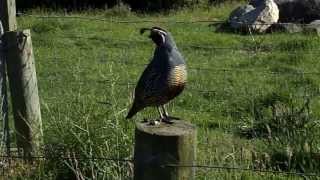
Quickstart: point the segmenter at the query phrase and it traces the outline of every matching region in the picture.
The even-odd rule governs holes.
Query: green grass
[[[162,14],[142,15],[125,11],[119,15],[113,11],[92,11],[70,14],[76,16],[106,19],[107,21],[65,18],[38,18],[31,16],[23,16],[18,18],[19,29],[31,28],[41,102],[45,146],[44,151],[46,156],[57,156],[105,157],[125,159],[132,158],[134,130],[134,123],[124,119],[131,102],[131,93],[138,78],[152,54],[154,46],[146,36],[139,35],[139,28],[155,26],[160,26],[167,29],[173,34],[178,46],[186,59],[189,69],[188,85],[184,93],[168,105],[171,113],[197,125],[198,129],[198,140],[197,163],[212,165],[312,173],[319,173],[319,146],[318,120],[320,116],[319,105],[319,75],[311,72],[319,72],[320,67],[318,50],[320,46],[319,37],[312,35],[279,33],[253,36],[219,32],[207,23],[174,23],[178,21],[213,20],[225,20],[228,14],[238,4],[225,4],[218,7],[203,7]],[[94,175],[100,179],[129,179],[132,175],[132,164],[109,161],[67,161],[51,160],[40,163],[39,168],[33,168],[23,165],[16,165],[17,171],[11,175],[34,179],[72,177],[81,172],[80,176],[90,176]],[[197,169],[197,179],[301,179],[304,177],[267,173],[210,169]],[[133,118],[138,121],[145,117],[154,117],[159,115],[150,107]],[[38,10],[30,12],[34,16],[43,15],[63,15],[62,13]],[[114,23],[107,20],[125,21],[155,21],[138,23]],[[222,47],[235,49],[215,49],[211,47]]]

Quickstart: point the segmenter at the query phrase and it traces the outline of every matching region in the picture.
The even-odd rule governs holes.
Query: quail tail
[[[126,119],[129,119],[133,117],[137,112],[135,109],[131,108],[129,112],[126,117]]]
[[[126,119],[129,119],[133,117],[136,113],[142,109],[143,108],[138,108],[140,107],[136,104],[138,103],[134,103],[128,113],[126,117]]]

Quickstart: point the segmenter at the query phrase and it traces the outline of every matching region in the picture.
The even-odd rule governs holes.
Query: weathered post
[[[1,119],[3,122],[3,141],[6,147],[6,152],[9,157],[10,155],[10,134],[8,112],[7,86],[6,75],[5,61],[4,52],[4,43],[2,39],[4,32],[1,20],[0,21],[0,87],[0,99],[1,115]]]
[[[16,7],[15,0],[1,0],[0,3],[0,16],[3,26],[4,31],[13,31],[17,30],[16,13]]]
[[[42,140],[42,125],[38,92],[36,72],[33,52],[31,38],[30,30],[25,30],[20,32],[12,31],[5,33],[4,38],[6,45],[6,59],[8,76],[11,95],[13,110],[15,128],[16,132],[18,149],[22,149],[25,157],[29,157],[38,154]]]
[[[147,122],[140,122],[136,123],[135,136],[134,161],[134,180],[191,180],[195,179],[195,167],[189,167],[195,164],[196,156],[196,130],[195,126],[187,122],[180,120],[174,120],[172,124],[163,123],[159,125],[151,125]]]
[[[18,149],[22,149],[25,157],[29,157],[39,153],[40,144],[42,143],[42,128],[40,108],[36,74],[30,32],[30,30],[25,30],[21,32],[16,32],[17,28],[16,17],[16,11],[15,0],[0,0],[0,17],[2,21],[4,30],[3,41],[5,51],[4,52],[4,56],[7,68],[13,111],[15,128],[16,132]]]
[[[5,55],[5,45],[6,43],[2,37],[2,50],[1,57],[2,55],[1,66],[1,98],[2,111],[3,129],[3,134],[4,132],[3,140],[6,146],[7,155],[10,156],[10,134],[8,112],[8,102],[7,83]],[[0,18],[2,25],[3,34],[8,31],[14,31],[17,29],[16,14],[16,9],[15,0],[0,0]]]

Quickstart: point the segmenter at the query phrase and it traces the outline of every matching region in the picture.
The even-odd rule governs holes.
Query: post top
[[[157,125],[152,125],[148,122],[136,122],[136,129],[143,132],[150,134],[164,136],[181,136],[194,133],[196,130],[196,126],[186,121],[182,120],[172,120],[173,123],[172,124],[164,123],[162,122],[161,124]]]

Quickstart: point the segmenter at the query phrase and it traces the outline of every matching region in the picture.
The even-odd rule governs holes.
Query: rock
[[[278,31],[282,32],[293,33],[303,32],[303,26],[302,24],[288,23],[276,23],[272,25],[268,30],[270,32],[280,32]]]
[[[308,23],[314,20],[319,19],[320,19],[320,0],[274,0],[274,2],[278,5],[279,11],[279,22],[285,23],[289,22],[302,23]],[[248,3],[254,7],[256,7],[260,6],[263,1],[259,0],[252,0]]]
[[[308,24],[286,23],[277,23],[272,25],[268,30],[268,32],[276,32],[278,31],[290,33],[295,33],[302,32],[308,34],[316,34],[320,36],[320,20],[315,20]]]
[[[4,33],[4,31],[1,20],[0,21],[0,51],[2,48],[2,36]],[[1,61],[0,64],[1,66]],[[0,53],[1,55],[1,51]],[[1,60],[1,56],[0,58]]]
[[[312,25],[310,26],[314,25],[319,26],[320,24],[320,19],[316,20],[315,20],[309,23],[309,25]]]
[[[252,5],[244,5],[242,6],[241,6],[235,9],[235,10],[231,12],[230,17],[232,19],[237,19],[242,16],[242,15],[247,13],[255,9]]]
[[[279,10],[277,6],[274,2],[273,0],[265,0],[255,8],[252,9],[253,5],[249,5],[238,8],[232,12],[229,18],[230,26],[234,29],[243,31],[244,30],[251,30],[252,32],[256,32],[261,33],[266,31],[270,26],[278,21],[279,17]]]
[[[250,0],[249,3],[249,5],[251,5],[256,8],[257,7],[262,5],[264,1],[262,0]]]
[[[239,21],[240,17],[241,17],[245,14],[255,9],[252,5],[244,5],[242,6],[241,6],[232,11],[229,17],[230,26],[235,29],[240,29],[242,25],[243,24]]]
[[[0,20],[0,36],[4,33],[3,26],[2,27],[2,22]]]
[[[320,20],[315,20],[310,23],[306,25],[305,24],[304,31],[306,33],[314,33],[320,36]]]

